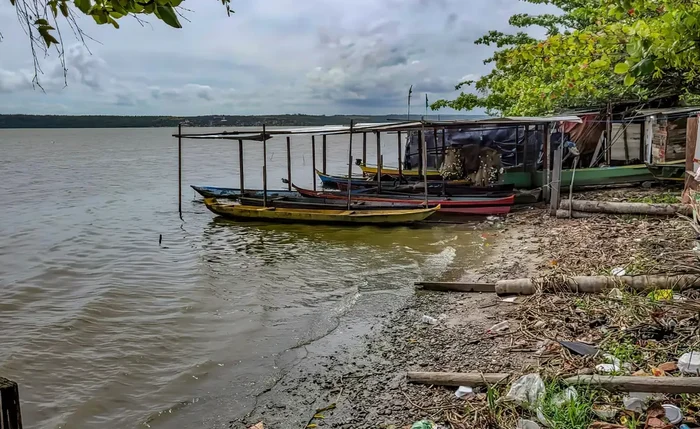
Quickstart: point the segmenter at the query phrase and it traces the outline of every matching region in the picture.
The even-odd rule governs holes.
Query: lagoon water
[[[265,389],[270,378],[284,369],[284,353],[298,344],[323,337],[352,307],[367,306],[363,319],[399,305],[412,293],[415,280],[458,278],[483,239],[469,228],[453,226],[421,228],[347,228],[300,225],[271,225],[222,221],[206,210],[186,185],[238,186],[238,144],[226,141],[184,141],[183,220],[177,214],[177,144],[171,129],[157,129],[0,130],[0,375],[19,382],[25,428],[227,427],[228,422],[250,410],[253,395]],[[309,138],[293,138],[293,182],[312,186],[311,149]],[[283,188],[280,178],[286,176],[285,140],[277,138],[268,142],[269,187]],[[246,187],[261,187],[262,150],[259,142],[245,144]],[[329,140],[328,172],[340,174],[347,171],[347,136],[331,136]],[[382,138],[385,159],[396,159],[396,136]],[[370,139],[368,157],[374,160],[374,139]],[[355,157],[362,156],[360,139],[353,150]],[[317,158],[320,167],[320,141]]]

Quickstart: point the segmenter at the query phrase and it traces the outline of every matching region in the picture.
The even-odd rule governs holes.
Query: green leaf
[[[61,3],[59,7],[61,12],[64,17],[68,17],[68,7],[65,1]]]
[[[624,85],[628,87],[633,85],[636,80],[636,78],[630,74],[627,74],[624,79]]]
[[[617,74],[625,74],[629,71],[630,67],[627,63],[623,62],[615,65],[614,72]]]
[[[90,0],[74,0],[74,3],[78,9],[82,12],[86,14],[90,11],[92,5]]]
[[[43,25],[41,26],[49,25],[48,21],[45,19],[37,19],[34,24],[37,25]]]
[[[175,28],[182,28],[181,24],[180,24],[174,9],[169,5],[163,5],[156,3],[156,7],[155,12],[156,16],[158,17],[167,24]]]

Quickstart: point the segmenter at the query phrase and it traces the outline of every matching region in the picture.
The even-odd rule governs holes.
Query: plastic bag
[[[433,429],[435,425],[432,421],[426,420],[420,420],[422,421],[415,422],[411,427],[411,429]]]
[[[522,405],[533,405],[540,401],[545,393],[545,386],[539,374],[533,373],[521,377],[512,384],[506,398]]]

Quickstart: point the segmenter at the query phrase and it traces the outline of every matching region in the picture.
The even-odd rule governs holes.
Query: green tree
[[[81,14],[92,17],[96,23],[101,25],[109,24],[119,29],[119,20],[125,17],[132,17],[142,22],[142,18],[153,17],[172,27],[183,28],[179,19],[183,17],[182,12],[188,10],[182,6],[185,0],[8,0],[15,7],[18,19],[29,39],[34,62],[34,83],[38,84],[38,75],[41,70],[37,52],[47,53],[48,49],[54,46],[57,50],[65,72],[64,55],[61,30],[61,22],[66,23],[79,40],[84,44],[89,37],[78,24],[76,17]],[[229,16],[233,12],[230,7],[230,0],[217,0],[221,2]]]
[[[697,74],[700,69],[700,2],[693,0],[525,0],[531,3],[554,5],[562,9],[560,14],[533,15],[521,14],[511,17],[510,24],[522,28],[538,25],[546,29],[546,37],[539,41],[521,31],[513,36],[494,31],[477,40],[477,44],[493,45],[498,48],[492,57],[484,61],[493,64],[493,71],[474,82],[470,81],[458,84],[456,90],[472,85],[476,92],[461,92],[455,100],[440,100],[431,105],[434,110],[444,107],[465,110],[481,107],[491,114],[514,115],[534,115],[551,113],[574,107],[598,107],[610,101],[645,101],[664,97],[679,101],[700,94],[700,80]]]

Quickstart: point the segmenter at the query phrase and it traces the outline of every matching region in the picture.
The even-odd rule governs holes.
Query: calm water
[[[266,379],[281,367],[278,358],[295,344],[324,336],[350,309],[368,302],[396,305],[412,293],[412,282],[422,278],[458,278],[469,258],[479,252],[482,236],[463,227],[407,228],[380,229],[234,223],[215,219],[186,187],[183,191],[184,222],[177,216],[177,148],[170,129],[104,129],[100,130],[0,130],[0,237],[0,374],[19,382],[26,428],[173,427],[219,427],[250,409],[252,395],[264,389]],[[237,145],[219,141],[189,141],[185,142],[183,183],[238,186]],[[312,181],[310,142],[301,136],[294,141],[293,181],[310,187]],[[279,179],[286,176],[284,142],[272,140],[268,149],[270,187],[283,187]],[[262,151],[256,142],[245,145],[246,186],[260,186]],[[329,138],[329,171],[339,173],[347,169],[347,137]],[[396,159],[396,136],[383,137],[385,158]],[[354,156],[361,157],[361,144],[355,144]],[[367,152],[374,158],[373,138]]]

